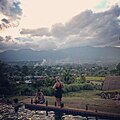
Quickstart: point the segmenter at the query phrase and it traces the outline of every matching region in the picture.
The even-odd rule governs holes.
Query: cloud
[[[5,18],[4,17],[1,21],[7,24],[11,23],[8,21],[10,20],[8,20]]]
[[[51,31],[52,36],[59,38],[64,38],[66,36],[67,32],[65,27],[66,26],[61,23],[56,23],[58,24],[53,25]]]
[[[19,49],[29,49],[27,48],[37,50],[43,50],[56,49],[57,45],[56,47],[56,40],[55,38],[42,36],[41,38],[39,37],[34,37],[30,38],[26,37],[21,37],[13,38],[10,36],[6,36],[4,37],[0,36],[0,50],[2,51],[14,49],[16,50]]]
[[[21,5],[19,4],[21,3],[16,0],[0,0],[0,12],[4,14],[5,16],[9,16],[13,18],[18,18],[18,16],[22,14],[22,11],[19,5]]]
[[[21,29],[23,30],[19,33],[22,34],[27,34],[33,36],[45,36],[43,35],[48,36],[50,36],[49,29],[47,28],[41,28],[37,29],[33,30],[35,29],[31,30],[33,29]]]
[[[16,41],[22,42],[31,41],[33,40],[29,37],[18,37],[14,39],[18,40]]]
[[[0,36],[0,49],[1,51],[5,50],[9,50],[9,49],[13,48],[14,45],[15,47],[16,42],[14,40],[11,36],[6,36],[4,37]]]
[[[0,26],[1,31],[2,29],[14,26],[14,21],[19,20],[21,15],[22,15],[22,9],[20,7],[20,2],[17,0],[0,0],[0,14],[1,14],[6,18],[2,18],[0,21],[0,23],[1,21]]]
[[[83,46],[117,46],[119,42],[118,37],[119,39],[120,33],[120,20],[118,19],[120,15],[120,8],[117,4],[116,6],[114,6],[110,9],[106,11],[97,13],[93,13],[91,10],[87,10],[78,15],[74,17],[67,23],[66,23],[63,32],[64,30],[64,36],[62,41],[63,41],[59,47],[66,47]],[[53,34],[54,36],[54,33]]]
[[[52,37],[47,37],[44,36],[40,37],[32,37],[32,41],[26,42],[24,42],[25,47],[24,45],[24,47],[28,48],[29,45],[29,48],[36,50],[43,50],[56,49],[57,48],[56,43],[56,39]]]
[[[119,41],[120,35],[120,7],[117,5],[115,5],[108,10],[101,12],[94,13],[93,11],[89,10],[84,11],[81,13],[73,17],[71,20],[64,24],[60,23],[54,24],[51,28],[51,29],[46,28],[32,29],[23,29],[21,32],[22,37],[16,39],[17,43],[12,43],[15,44],[16,48],[30,48],[38,50],[55,49],[60,49],[79,46],[103,46],[101,47],[108,46],[120,46],[120,39]]]
[[[11,36],[6,36],[4,37],[0,36],[0,41],[3,42],[8,42],[13,39],[12,38]]]

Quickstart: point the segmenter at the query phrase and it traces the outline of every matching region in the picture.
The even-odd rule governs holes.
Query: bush
[[[66,84],[65,84],[63,89],[63,93],[73,92],[77,92],[81,90],[93,90],[101,88],[100,87],[100,86],[89,83],[82,83],[84,84],[80,83],[82,84],[68,84],[70,85]],[[54,94],[54,89],[51,87],[44,87],[43,86],[42,91],[44,94],[44,95],[49,96],[53,96]]]
[[[95,88],[93,84],[89,83],[84,83],[83,86],[83,90],[94,90]]]
[[[94,85],[95,90],[101,90],[102,88],[102,86],[97,84],[94,84]]]
[[[98,89],[96,90],[101,89],[101,86],[100,85],[96,85],[89,83],[84,83],[82,84],[75,84],[65,85],[63,90],[65,94],[66,93],[71,92],[76,92],[82,90],[94,90]]]
[[[82,85],[76,84],[71,84],[69,85],[65,85],[63,90],[65,94],[66,93],[71,92],[80,91],[82,87],[80,86]]]
[[[17,86],[15,92],[16,90],[16,94],[25,95],[33,95],[34,91],[31,87],[26,84],[21,84]]]
[[[50,96],[54,95],[54,91],[52,87],[44,87],[42,90],[42,92],[45,94],[43,95]]]

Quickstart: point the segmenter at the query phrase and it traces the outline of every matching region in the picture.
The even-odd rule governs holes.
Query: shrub
[[[94,89],[97,90],[101,90],[102,88],[102,86],[98,84],[94,84]]]
[[[94,90],[95,89],[93,84],[88,83],[84,83],[83,86],[83,90]]]
[[[52,87],[44,87],[42,90],[44,94],[44,95],[49,96],[50,96],[54,95],[54,91]]]
[[[63,90],[65,94],[66,93],[71,92],[76,92],[82,90],[94,90],[98,89],[96,90],[101,89],[101,86],[100,85],[96,85],[89,83],[84,83],[82,84],[75,84],[65,85]]]
[[[80,91],[81,90],[93,90],[101,88],[100,87],[100,86],[89,83],[82,83],[84,84],[80,83],[82,84],[65,84],[63,89],[63,93],[76,92]],[[49,96],[53,96],[54,94],[54,89],[51,87],[43,87],[42,92],[43,90],[44,95]]]

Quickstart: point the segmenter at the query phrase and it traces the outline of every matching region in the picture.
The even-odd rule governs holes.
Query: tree
[[[74,82],[74,78],[73,77],[67,69],[66,71],[64,71],[63,77],[64,81],[66,84],[70,84]]]
[[[11,86],[10,88],[10,81],[9,83],[7,68],[8,70],[8,65],[4,63],[1,61],[0,62],[0,95],[5,94],[10,94],[11,89],[10,91]]]
[[[85,74],[81,74],[81,78],[80,79],[83,84],[84,82],[85,84],[86,80]]]
[[[117,71],[118,71],[118,75],[120,75],[120,62],[116,67]]]
[[[14,74],[14,75],[19,76],[21,75],[21,70],[20,66],[16,65],[13,67],[14,72],[13,70]]]
[[[29,72],[29,70],[27,66],[23,66],[22,68],[22,72],[23,76],[27,76]]]

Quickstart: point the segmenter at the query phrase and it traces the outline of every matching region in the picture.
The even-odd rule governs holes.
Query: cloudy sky
[[[0,0],[0,51],[10,50],[15,49],[29,49],[39,50],[60,49],[72,47],[85,46],[91,46],[100,47],[109,46],[120,47],[120,0],[88,0],[73,0]]]

